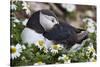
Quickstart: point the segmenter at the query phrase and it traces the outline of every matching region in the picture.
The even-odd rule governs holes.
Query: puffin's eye
[[[54,23],[54,19],[50,20]]]

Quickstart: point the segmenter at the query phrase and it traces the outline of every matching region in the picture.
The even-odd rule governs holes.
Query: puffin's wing
[[[84,31],[86,32],[78,33],[79,30],[78,30],[70,25],[69,24],[61,23],[56,25],[55,25],[53,29],[48,31],[43,34],[44,36],[45,37],[50,40],[52,40],[58,43],[70,45],[70,46],[75,44],[76,43],[80,43],[85,39],[87,38],[88,34],[88,32]]]
[[[69,39],[72,40],[73,40],[73,37],[76,37],[76,33],[72,27],[71,29],[71,27],[64,24],[58,24],[56,25],[55,25],[53,29],[48,31],[43,34],[44,36],[50,40],[59,41],[69,40]],[[70,38],[71,38],[72,39],[70,39]]]

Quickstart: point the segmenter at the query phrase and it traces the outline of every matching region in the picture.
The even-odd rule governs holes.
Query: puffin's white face
[[[51,29],[55,26],[54,25],[59,23],[55,17],[46,15],[40,12],[40,23],[45,30],[46,31]]]

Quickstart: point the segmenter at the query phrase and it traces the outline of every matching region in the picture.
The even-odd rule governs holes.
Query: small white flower
[[[62,4],[62,7],[66,9],[68,12],[72,12],[76,10],[76,6],[73,4]]]
[[[93,21],[89,22],[91,21],[88,21],[88,26],[90,27],[94,26],[94,22]]]
[[[31,15],[31,12],[28,8],[26,11],[26,14]]]
[[[51,52],[55,54],[58,53],[58,50],[52,49]]]
[[[29,6],[24,0],[22,5],[23,7],[23,9],[27,9]]]
[[[93,56],[92,59],[91,57],[89,61],[92,62],[96,62],[96,60]]]
[[[11,38],[13,38],[13,34],[11,34]]]
[[[90,18],[86,18],[82,20],[84,21],[82,22],[86,22],[87,24],[87,31],[91,33],[95,32],[96,31],[95,28],[95,24],[96,22]]]
[[[88,26],[87,31],[91,33],[95,32],[95,30],[94,21],[90,20],[89,22],[88,20]]]
[[[13,10],[17,10],[16,9],[17,6],[15,4],[11,4],[10,8]]]
[[[22,23],[25,27],[28,21],[28,19],[24,19],[26,20],[22,21]]]
[[[45,48],[43,49],[44,53],[47,53],[49,51],[47,50],[49,49]]]
[[[25,45],[22,45],[22,49],[26,49]]]
[[[59,60],[67,60],[68,59],[67,55],[64,54],[57,59]]]
[[[25,60],[26,59],[24,55],[23,57],[22,55],[21,60]]]
[[[92,56],[95,57],[97,56],[96,52],[93,52]]]
[[[71,63],[71,60],[70,59],[64,62],[65,64],[70,63]]]
[[[34,64],[35,65],[44,65],[46,64],[40,61]]]
[[[62,50],[63,48],[64,47],[59,44],[55,45],[51,45],[51,49],[50,47],[52,53],[58,53],[58,50]]]
[[[30,15],[31,13],[30,9],[28,8],[30,7],[26,2],[22,2],[24,3],[21,5],[23,5],[23,9],[27,10],[26,11],[26,14]]]
[[[90,57],[90,52],[87,51],[85,52],[87,57]],[[81,55],[81,56],[85,56],[83,55],[85,54]]]
[[[68,56],[64,54],[62,56],[58,57],[59,62],[61,60],[65,61],[63,62],[65,63],[70,63],[70,60]]]
[[[95,50],[92,43],[90,43],[90,44],[87,48],[87,49],[91,54],[91,52],[95,52]]]
[[[36,42],[35,45],[38,46],[39,49],[42,50],[40,49],[45,48],[45,44],[44,40],[40,40]]]
[[[91,33],[95,32],[95,27],[90,27],[90,25],[87,29],[87,31]]]
[[[13,27],[16,27],[16,24],[13,24]]]
[[[16,18],[15,17],[13,22],[17,23],[21,23],[19,22],[21,21]]]
[[[12,45],[10,49],[11,49],[11,58],[14,59],[15,59],[21,55],[20,53],[22,52],[22,48],[20,44],[19,43],[15,46]]]
[[[96,23],[93,19],[89,18],[83,18],[83,22],[92,23]]]

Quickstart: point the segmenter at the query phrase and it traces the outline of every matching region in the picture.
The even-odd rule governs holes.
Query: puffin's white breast
[[[23,43],[26,43],[31,44],[36,43],[36,41],[40,40],[44,40],[44,38],[42,34],[40,34],[29,28],[24,28],[24,30],[22,32],[21,36]]]
[[[40,34],[29,28],[24,28],[24,29],[21,34],[21,36],[23,43],[28,43],[30,46],[30,44],[34,44],[38,41],[40,40],[44,40],[45,42],[46,48],[50,48],[50,46],[54,44],[53,43],[51,40],[49,40],[46,38],[41,34]]]

